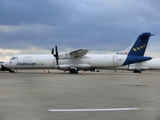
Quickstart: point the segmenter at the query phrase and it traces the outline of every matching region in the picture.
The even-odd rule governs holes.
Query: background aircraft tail
[[[126,54],[133,56],[144,56],[146,50],[146,46],[147,47],[150,36],[154,35],[150,33],[141,33],[143,34],[139,35],[135,43],[128,47],[127,49],[123,50],[123,53]]]

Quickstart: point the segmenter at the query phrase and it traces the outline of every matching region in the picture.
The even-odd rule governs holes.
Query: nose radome
[[[8,65],[8,62],[4,62],[2,65],[5,67],[9,66]]]

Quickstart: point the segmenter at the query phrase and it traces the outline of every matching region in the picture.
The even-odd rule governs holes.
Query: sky
[[[4,61],[8,59],[12,56],[16,54],[28,54],[32,53],[43,54],[50,54],[51,48],[57,44],[59,51],[67,51],[74,50],[82,48],[89,48],[92,53],[100,52],[104,53],[110,51],[120,51],[126,48],[130,45],[136,40],[138,36],[144,32],[150,32],[154,34],[150,39],[147,49],[146,54],[152,56],[156,58],[160,58],[160,17],[159,13],[160,9],[160,0],[93,0],[0,0],[0,61]]]

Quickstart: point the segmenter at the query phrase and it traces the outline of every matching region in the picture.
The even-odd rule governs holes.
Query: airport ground
[[[78,74],[72,74],[61,72],[63,71],[52,70],[48,73],[43,73],[43,70],[20,70],[16,73],[0,72],[0,120],[160,120],[160,71],[145,71],[140,74],[136,74],[131,72],[127,72],[117,71],[116,73],[113,71],[103,70],[100,72],[87,72],[85,76],[81,72]],[[123,111],[90,111],[86,112],[82,111],[76,112],[71,111],[69,112],[57,112],[49,111],[49,109],[100,109],[102,108],[106,109],[111,108],[139,108],[139,110]]]

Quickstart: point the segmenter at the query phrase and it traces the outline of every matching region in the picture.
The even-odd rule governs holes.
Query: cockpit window
[[[13,57],[9,60],[19,60],[19,58],[17,57]]]

